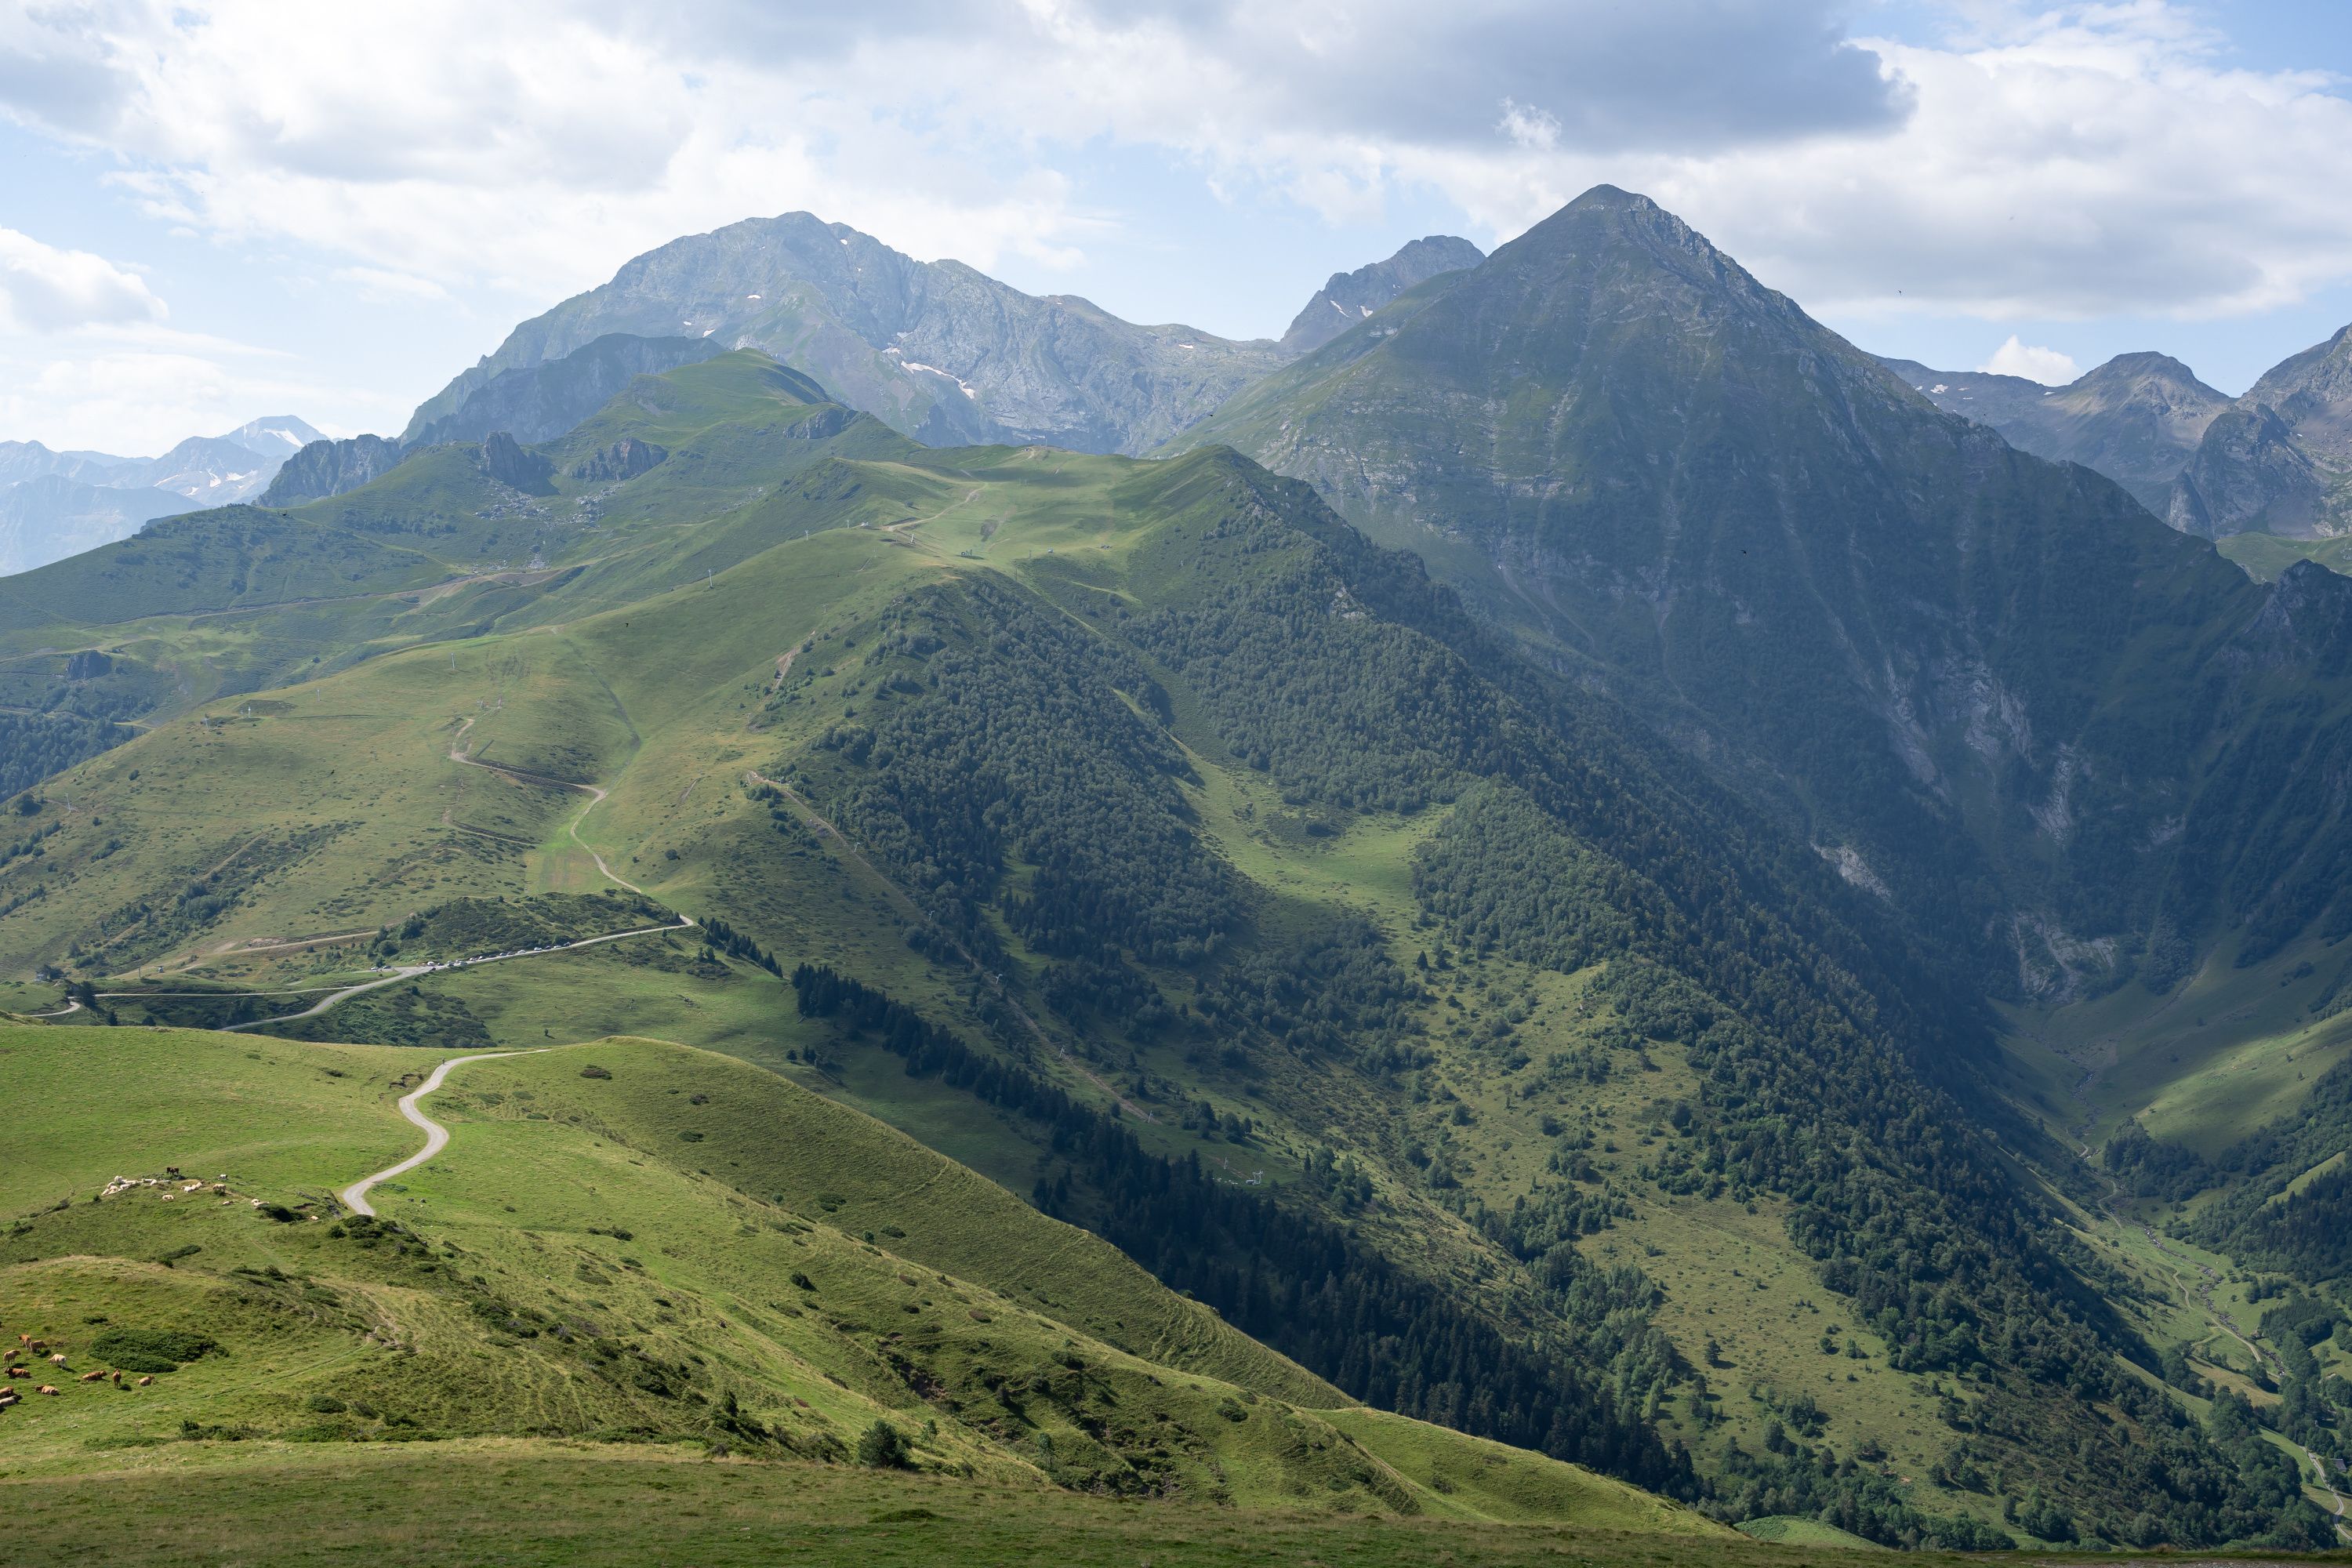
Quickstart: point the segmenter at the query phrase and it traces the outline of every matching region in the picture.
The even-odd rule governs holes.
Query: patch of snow
[[[1946,393],[1948,389],[1946,384],[1939,384],[1929,389],[1931,394],[1939,395]]]
[[[939,368],[916,362],[901,360],[904,367],[909,370],[927,373],[953,382],[968,397],[977,401],[977,393],[971,386],[951,374]],[[897,353],[896,349],[885,352]]]

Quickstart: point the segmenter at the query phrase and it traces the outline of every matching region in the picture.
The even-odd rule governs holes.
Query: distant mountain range
[[[321,437],[310,424],[290,415],[258,418],[216,437],[190,437],[158,458],[127,458],[92,451],[55,452],[38,442],[0,441],[0,574],[22,572],[129,536],[152,519],[251,500],[264,491],[286,459]]]
[[[548,404],[544,383],[515,378],[574,357],[615,332],[660,346],[595,351],[594,368],[649,374],[690,360],[698,342],[716,350],[754,346],[814,378],[843,401],[931,446],[967,442],[1039,443],[1094,453],[1142,453],[1208,416],[1235,392],[1330,334],[1323,315],[1342,325],[1427,278],[1482,259],[1469,241],[1438,236],[1414,242],[1383,262],[1332,278],[1282,341],[1232,342],[1182,324],[1130,324],[1077,296],[1029,296],[957,261],[919,262],[851,227],[797,212],[679,239],[627,263],[612,280],[517,327],[501,347],[417,409],[402,441],[480,437],[483,416],[466,410],[514,405],[538,437],[515,427],[518,439],[547,438],[562,430],[529,415],[558,405],[575,420],[600,405],[583,369],[564,377],[583,388],[576,400]],[[593,380],[608,396],[618,382]]]
[[[1885,364],[1939,407],[1990,425],[2018,448],[2054,460],[2079,462],[2115,479],[2177,531],[2221,542],[2258,534],[2291,542],[2326,542],[2352,534],[2352,326],[2269,370],[2243,396],[2233,400],[2201,383],[2179,361],[2151,352],[2117,356],[2065,387],[2053,388],[2019,377],[1932,369],[1916,362],[1889,359]],[[2272,558],[2300,554],[2341,569],[2347,564],[2336,550],[2294,552],[2250,543],[2226,552],[2252,570],[2267,574]]]
[[[2113,479],[2160,518],[2168,511],[2174,480],[2195,455],[2205,431],[2231,400],[2200,381],[2185,363],[2157,353],[2137,353],[2118,356],[2063,387],[2053,388],[2024,378],[1979,373],[1937,371],[1911,361],[1886,359],[1888,367],[1941,408],[1993,426],[2015,447],[2052,460],[2079,462]]]

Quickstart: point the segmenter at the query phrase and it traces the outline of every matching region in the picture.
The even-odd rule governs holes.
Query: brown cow
[[[31,1373],[27,1368],[21,1366],[11,1366],[6,1369],[6,1376],[13,1378],[21,1378],[29,1377]]]
[[[79,1381],[85,1383],[99,1382],[104,1381],[107,1375],[104,1371],[99,1370],[81,1374]]]
[[[151,1374],[139,1377],[137,1385],[142,1387],[150,1386],[154,1383],[154,1377]]]
[[[47,1384],[42,1384],[35,1391],[41,1394],[54,1396],[60,1395],[63,1391],[54,1386]]]

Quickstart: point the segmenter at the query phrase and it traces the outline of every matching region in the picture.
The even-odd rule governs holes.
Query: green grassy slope
[[[618,1040],[468,1065],[431,1104],[455,1136],[434,1163],[375,1194],[383,1223],[329,1222],[315,1196],[385,1157],[392,1096],[415,1054],[163,1031],[19,1027],[5,1032],[15,1079],[46,1118],[64,1121],[69,1089],[106,1099],[106,1131],[20,1148],[8,1176],[18,1193],[73,1187],[68,1205],[38,1206],[0,1237],[0,1321],[65,1360],[44,1374],[67,1391],[12,1411],[6,1434],[14,1476],[87,1473],[97,1455],[204,1467],[180,1442],[328,1443],[597,1433],[722,1446],[758,1458],[838,1461],[877,1420],[895,1425],[910,1445],[908,1468],[1000,1486],[1107,1486],[1123,1494],[1325,1511],[1589,1521],[1616,1528],[1707,1532],[1707,1522],[1538,1455],[1489,1453],[1450,1433],[1392,1422],[1364,1442],[1260,1388],[1139,1360],[1017,1300],[990,1268],[1087,1291],[1105,1308],[1168,1320],[1192,1312],[1136,1271],[1106,1280],[1085,1237],[1000,1199],[975,1215],[949,1163],[813,1097],[758,1085],[751,1068],[652,1042]],[[897,1166],[949,1179],[909,1182],[893,1203],[915,1241],[979,1218],[1003,1245],[957,1276],[840,1227],[819,1194],[741,1193],[716,1142],[663,1135],[669,1099],[694,1085],[713,1115],[740,1090],[766,1095],[738,1114],[787,1117],[790,1135],[834,1148],[896,1143]],[[222,1192],[163,1184],[97,1194],[85,1171],[157,1151],[229,1164]],[[1193,1358],[1271,1373],[1274,1389],[1313,1392],[1312,1380],[1213,1326],[1191,1335]],[[1449,1489],[1400,1474],[1396,1462],[1472,1473],[1502,1460],[1525,1473],[1516,1490]],[[159,1366],[123,1359],[121,1331],[177,1332],[185,1345]],[[599,1092],[602,1111],[573,1111],[552,1091],[562,1074]],[[246,1122],[305,1129],[305,1141],[256,1144]],[[123,1364],[155,1374],[150,1386],[79,1375]],[[190,1111],[217,1104],[229,1124],[189,1131]],[[1023,1231],[1066,1233],[1064,1247],[1022,1243]],[[256,1203],[307,1205],[275,1220]],[[184,1093],[193,1059],[205,1100]]]
[[[0,589],[0,631],[13,649],[28,649],[37,636],[61,636],[75,627],[110,628],[159,616],[383,594],[432,584],[446,574],[438,559],[415,549],[409,542],[362,538],[334,527],[241,506],[161,520],[134,538],[9,578]]]

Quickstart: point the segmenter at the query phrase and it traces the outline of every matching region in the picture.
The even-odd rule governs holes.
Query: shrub
[[[911,1459],[903,1436],[887,1422],[877,1420],[860,1437],[857,1449],[857,1460],[862,1467],[877,1468],[910,1468]]]
[[[610,1079],[613,1076],[609,1070],[594,1065],[582,1067],[579,1075],[584,1079]]]
[[[145,1373],[177,1372],[180,1363],[194,1361],[219,1349],[217,1342],[208,1337],[185,1331],[124,1328],[110,1330],[93,1340],[90,1354],[120,1370]]]
[[[345,1402],[327,1394],[315,1394],[306,1401],[306,1407],[312,1412],[322,1414],[342,1414],[347,1408]]]

